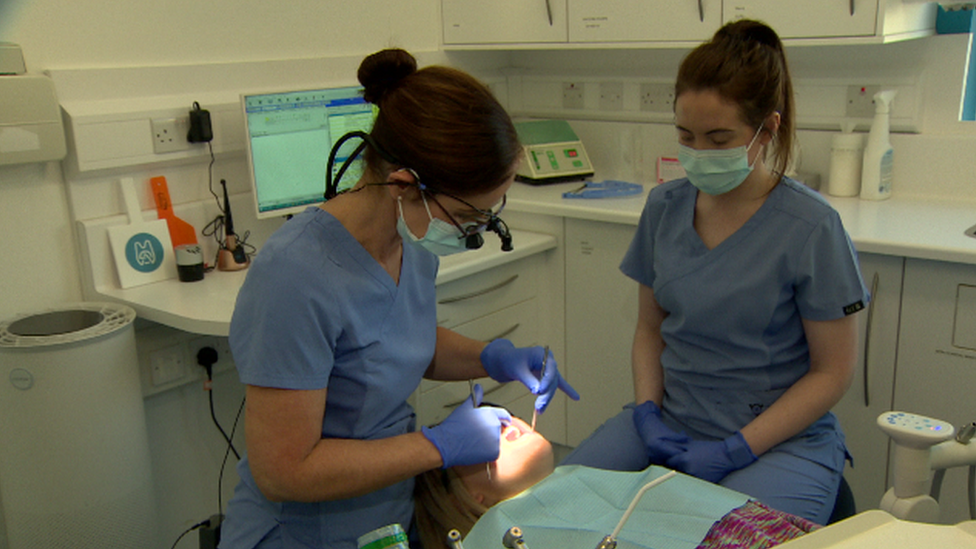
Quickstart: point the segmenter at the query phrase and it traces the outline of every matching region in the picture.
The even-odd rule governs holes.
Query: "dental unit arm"
[[[893,485],[882,498],[880,509],[900,519],[912,521],[933,523],[938,521],[940,510],[937,498],[945,468],[970,465],[969,486],[970,513],[973,514],[976,501],[973,484],[976,474],[976,443],[969,442],[976,431],[976,424],[970,424],[962,428],[957,436],[953,437],[955,430],[951,424],[923,416],[901,412],[887,412],[878,417],[877,424],[895,443]],[[932,471],[936,471],[930,494],[925,491]]]

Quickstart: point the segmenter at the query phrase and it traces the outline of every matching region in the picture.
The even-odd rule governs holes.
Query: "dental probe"
[[[474,396],[474,383],[472,379],[469,379],[469,389],[472,402],[474,404],[475,399]],[[491,480],[490,462],[486,462],[486,471],[488,480]]]
[[[548,357],[550,350],[548,345],[546,345],[544,351],[544,357],[542,362],[542,366],[540,374],[540,382],[543,377],[544,379]],[[533,406],[533,414],[531,426],[532,431],[536,431],[536,425],[538,414],[538,410]]]

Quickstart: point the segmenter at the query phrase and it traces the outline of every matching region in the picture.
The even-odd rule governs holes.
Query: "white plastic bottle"
[[[890,142],[889,131],[889,120],[890,104],[896,94],[896,90],[886,90],[875,93],[874,98],[876,110],[873,122],[868,137],[863,159],[860,198],[871,200],[882,200],[891,197],[893,169],[893,150]]]
[[[862,166],[864,150],[864,133],[853,133],[855,122],[846,120],[842,125],[842,133],[833,135],[831,150],[830,165],[827,193],[839,197],[858,197],[860,192]]]

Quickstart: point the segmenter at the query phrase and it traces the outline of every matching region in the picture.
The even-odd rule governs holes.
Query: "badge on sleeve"
[[[845,316],[848,316],[864,309],[866,307],[861,299],[856,302],[851,304],[844,307],[843,310]]]

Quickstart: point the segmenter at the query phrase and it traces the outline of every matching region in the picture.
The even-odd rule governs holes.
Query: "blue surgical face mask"
[[[426,199],[421,192],[422,198],[430,220],[426,232],[423,237],[417,237],[410,230],[403,217],[402,201],[398,196],[398,208],[399,212],[397,224],[398,232],[403,239],[420,246],[438,256],[446,256],[466,251],[466,240],[460,236],[456,227],[446,221],[433,217]]]
[[[709,149],[699,150],[679,144],[679,161],[691,183],[700,190],[710,195],[718,195],[726,193],[738,187],[748,176],[753,170],[755,162],[750,166],[748,159],[748,151],[756,141],[762,129],[761,125],[749,145],[726,149]]]

